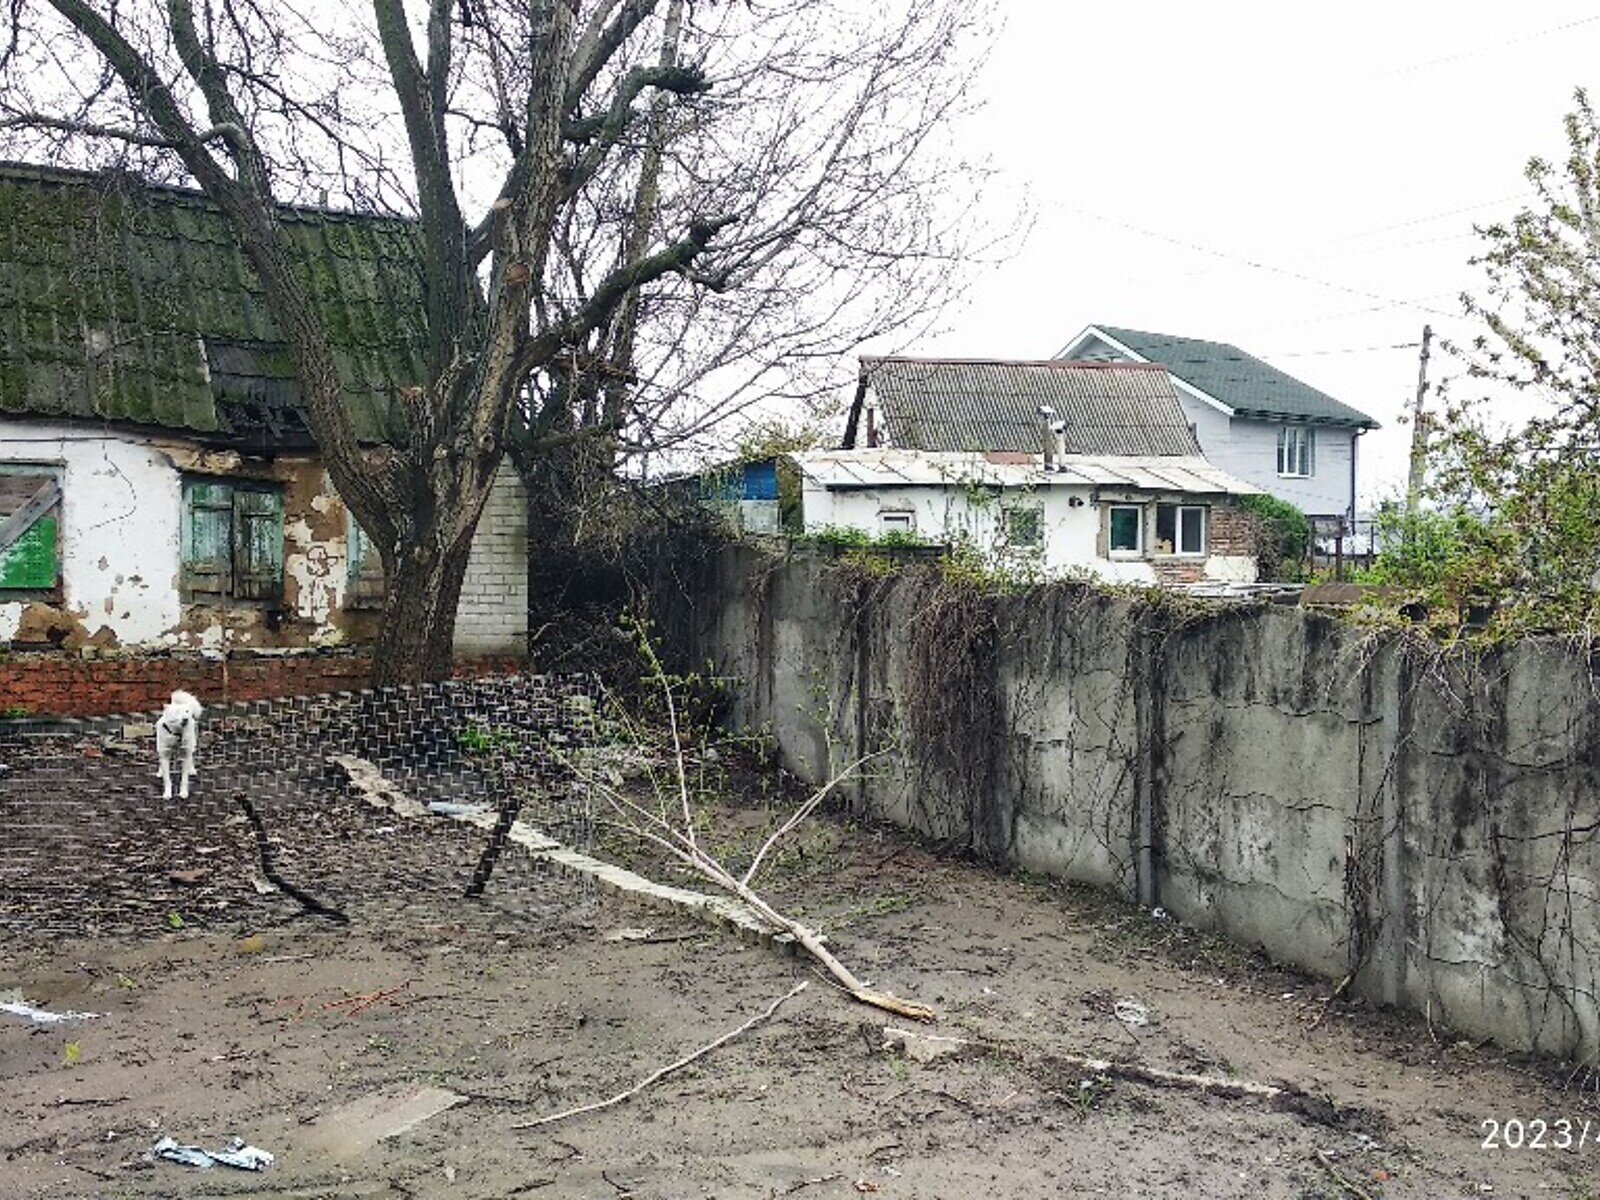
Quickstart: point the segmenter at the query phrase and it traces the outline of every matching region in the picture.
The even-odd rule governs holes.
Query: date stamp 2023
[[[1483,1135],[1481,1149],[1493,1151],[1578,1151],[1593,1147],[1600,1149],[1600,1118],[1534,1117],[1525,1119],[1512,1117],[1504,1119],[1489,1118],[1482,1121],[1479,1127]]]

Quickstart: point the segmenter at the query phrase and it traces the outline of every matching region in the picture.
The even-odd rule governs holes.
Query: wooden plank
[[[233,489],[225,484],[185,481],[184,492],[182,567],[184,588],[190,597],[222,597],[232,593],[232,557]]]
[[[52,508],[59,504],[62,492],[54,476],[44,475],[42,483],[17,510],[0,521],[0,552],[4,552],[16,543],[24,533]]]

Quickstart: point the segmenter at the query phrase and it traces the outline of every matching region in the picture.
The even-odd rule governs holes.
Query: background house
[[[1179,402],[1206,458],[1224,470],[1297,507],[1312,518],[1355,519],[1359,438],[1379,424],[1368,416],[1229,344],[1092,324],[1070,342],[1055,356],[1066,361],[1156,363],[1169,371]]]
[[[995,562],[1058,572],[1079,568],[1113,580],[1141,582],[1249,581],[1255,579],[1254,521],[1228,501],[1259,490],[1205,461],[1163,368],[1125,364],[864,358],[842,449],[793,455],[801,474],[805,530],[835,527],[964,542]]]
[[[195,192],[142,185],[136,179],[0,165],[0,564],[0,642],[23,646],[253,647],[282,649],[359,642],[372,637],[383,595],[382,566],[332,488],[301,413],[292,364],[255,280],[222,218]],[[280,213],[302,255],[305,275],[326,317],[352,417],[361,439],[370,445],[403,437],[393,402],[396,388],[420,379],[420,298],[412,231],[406,222],[287,207]],[[457,648],[466,653],[507,653],[526,649],[526,504],[509,469],[489,502],[474,548],[458,621]]]

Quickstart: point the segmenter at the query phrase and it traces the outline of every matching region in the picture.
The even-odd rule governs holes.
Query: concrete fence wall
[[[1600,711],[1594,665],[1581,649],[1535,640],[1471,659],[1292,608],[1190,610],[1158,597],[1104,594],[1067,584],[1001,597],[946,583],[930,568],[881,577],[816,559],[783,559],[735,546],[707,574],[680,636],[691,651],[737,681],[731,721],[746,729],[769,729],[788,767],[819,782],[878,752],[847,792],[862,810],[1005,864],[1108,887],[1334,980],[1350,974],[1358,994],[1418,1010],[1469,1035],[1592,1061],[1600,1057],[1600,786]]]

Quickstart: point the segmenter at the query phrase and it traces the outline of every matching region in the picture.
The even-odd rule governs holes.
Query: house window
[[[1206,551],[1206,509],[1202,506],[1158,504],[1156,508],[1155,553],[1162,554],[1188,556],[1203,556]]]
[[[283,513],[281,489],[269,484],[187,478],[183,481],[183,520],[181,552],[184,599],[197,603],[217,603],[233,600],[273,604],[281,603],[283,588]]]
[[[347,573],[345,603],[347,609],[382,608],[386,593],[386,582],[380,553],[354,517],[349,515],[347,541]]]
[[[1314,429],[1304,426],[1285,426],[1279,429],[1277,456],[1277,471],[1280,476],[1293,477],[1311,477],[1314,473],[1314,452],[1315,448]]]
[[[1108,515],[1109,533],[1108,544],[1110,554],[1114,556],[1137,556],[1143,552],[1143,510],[1141,506],[1115,504],[1110,506]]]
[[[60,468],[46,465],[0,464],[0,599],[51,598],[59,593],[61,581],[60,515],[61,511]]]
[[[914,513],[910,511],[896,510],[894,511],[881,511],[878,516],[880,534],[911,536],[915,529]]]
[[[1043,517],[1042,506],[1025,506],[1007,507],[1003,512],[1005,540],[1011,549],[1037,549],[1043,546]]]

